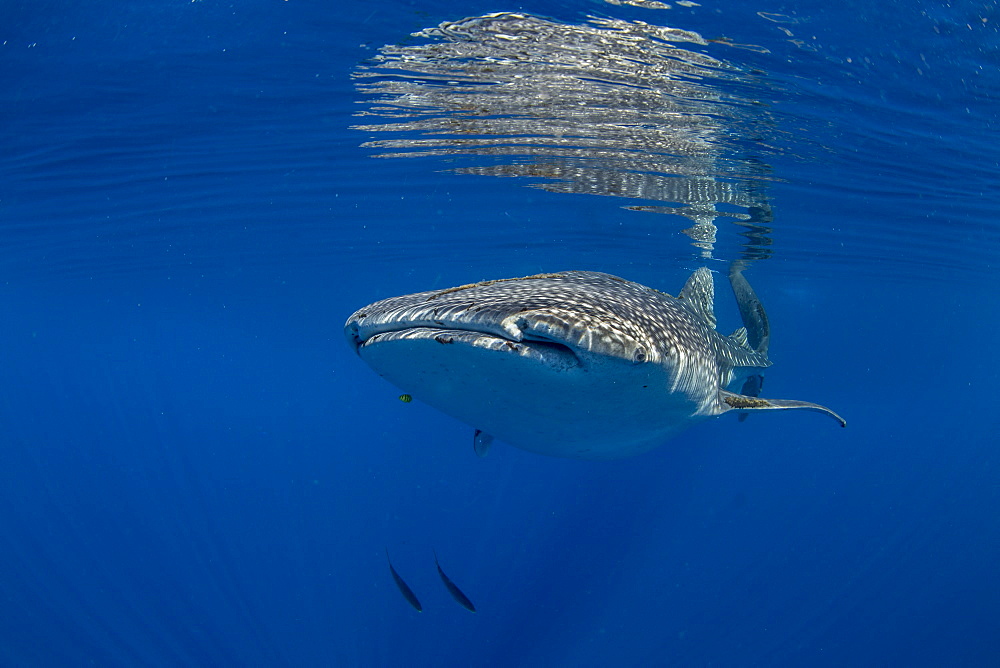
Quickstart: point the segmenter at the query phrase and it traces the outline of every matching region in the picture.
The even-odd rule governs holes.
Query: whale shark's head
[[[697,271],[678,298],[607,274],[572,271],[485,282],[391,298],[370,305],[354,313],[345,324],[345,335],[360,356],[381,375],[409,394],[497,438],[524,449],[556,456],[595,459],[618,458],[649,450],[691,424],[737,407],[719,393],[735,367],[768,367],[767,355],[714,332],[711,274],[705,269]]]

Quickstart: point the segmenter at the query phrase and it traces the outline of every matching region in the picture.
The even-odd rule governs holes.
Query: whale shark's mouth
[[[443,346],[455,346],[455,351],[464,347],[469,347],[484,351],[493,351],[529,359],[556,369],[565,369],[582,365],[582,359],[572,347],[564,343],[518,331],[518,336],[501,335],[495,328],[481,328],[430,327],[419,324],[411,325],[405,322],[394,322],[391,326],[384,323],[374,328],[374,333],[366,332],[356,319],[347,326],[357,354],[364,356],[363,351],[374,347],[400,343],[433,342]]]

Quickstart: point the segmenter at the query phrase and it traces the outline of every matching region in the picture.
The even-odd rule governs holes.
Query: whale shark
[[[477,455],[485,455],[494,439],[536,453],[559,457],[596,460],[623,458],[649,451],[695,423],[735,410],[742,418],[755,411],[802,409],[826,414],[845,427],[847,422],[831,409],[807,401],[768,399],[758,396],[769,360],[770,327],[764,307],[744,275],[741,263],[734,263],[727,272],[744,325],[727,337],[716,331],[713,273],[705,266],[695,270],[677,296],[605,273],[575,270],[485,281],[385,299],[358,310],[345,322],[345,338],[365,363],[406,393],[468,424],[475,430],[474,444]]]

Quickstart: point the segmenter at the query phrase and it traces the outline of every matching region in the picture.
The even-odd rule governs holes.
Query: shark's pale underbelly
[[[660,445],[678,431],[708,416],[695,415],[698,405],[683,393],[669,392],[670,380],[666,368],[655,364],[636,365],[623,360],[571,352],[568,348],[535,342],[514,343],[479,333],[443,330],[433,335],[407,336],[399,332],[361,347],[359,355],[385,378],[410,395],[474,427],[522,449],[553,456],[587,459],[611,459],[639,454]]]

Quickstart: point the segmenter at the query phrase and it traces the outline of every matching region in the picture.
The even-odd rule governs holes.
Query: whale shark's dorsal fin
[[[679,294],[679,296],[687,307],[713,329],[716,327],[716,317],[714,311],[714,283],[711,272],[707,267],[701,267],[692,274]]]
[[[846,427],[846,420],[830,409],[815,403],[793,400],[774,400],[737,394],[724,390],[719,390],[720,402],[726,406],[722,408],[722,412],[734,409],[742,411],[749,410],[776,410],[803,409],[823,413],[836,420],[842,427]]]

